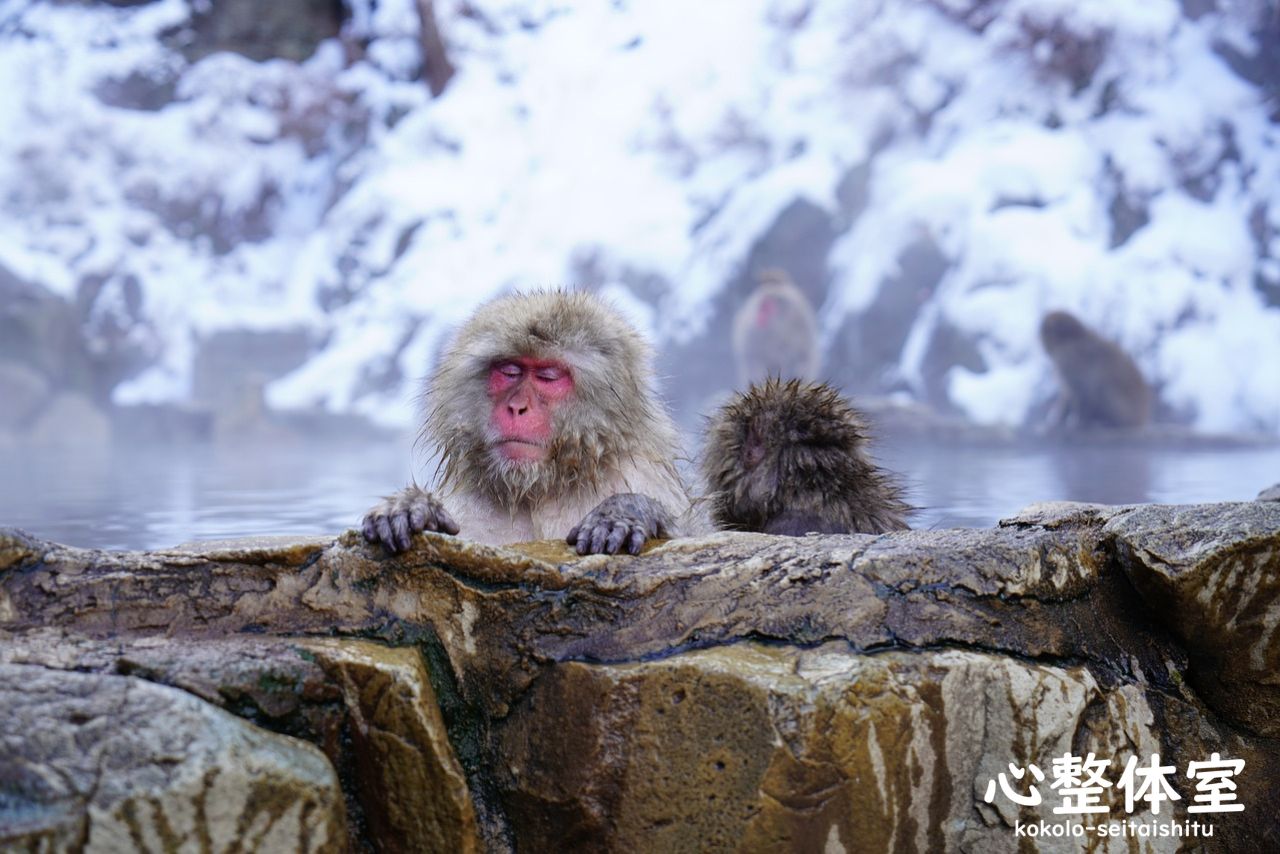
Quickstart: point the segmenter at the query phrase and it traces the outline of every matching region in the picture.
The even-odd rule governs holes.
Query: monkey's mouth
[[[505,460],[513,462],[531,462],[545,460],[547,453],[547,447],[541,444],[517,439],[504,439],[497,442],[494,447],[498,454]]]
[[[772,466],[762,466],[752,470],[745,483],[747,497],[752,504],[761,507],[771,506],[776,498],[781,485],[777,470]]]

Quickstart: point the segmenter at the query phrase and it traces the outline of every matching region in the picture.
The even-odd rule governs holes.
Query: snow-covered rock
[[[221,330],[309,330],[314,346],[305,362],[267,387],[272,406],[363,414],[394,426],[411,421],[413,389],[450,330],[480,302],[507,289],[565,285],[602,287],[657,337],[678,405],[689,410],[728,380],[726,320],[757,267],[783,265],[820,304],[828,376],[855,391],[898,391],[988,423],[1020,424],[1052,391],[1051,368],[1034,335],[1040,314],[1064,307],[1129,349],[1159,389],[1166,412],[1207,430],[1280,430],[1280,134],[1263,4],[1233,0],[1217,10],[1170,0],[906,0],[896,3],[759,0],[600,2],[492,0],[434,4],[457,74],[435,100],[421,81],[417,10],[413,0],[350,0],[342,32],[299,61],[191,49],[206,0],[157,0],[139,4],[0,4],[0,14],[0,256],[3,268],[81,306],[84,331],[147,363],[114,388],[117,403],[190,400],[200,344]]]

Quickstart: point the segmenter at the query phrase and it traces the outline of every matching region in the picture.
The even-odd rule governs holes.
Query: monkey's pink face
[[[494,449],[500,457],[514,463],[543,461],[547,458],[553,436],[553,416],[558,407],[571,398],[574,390],[573,378],[567,366],[554,361],[516,358],[495,363],[489,372],[488,393],[493,403],[491,423],[496,435]]]
[[[779,312],[778,300],[771,296],[765,296],[760,300],[755,322],[756,327],[762,329],[769,326],[775,319]]]

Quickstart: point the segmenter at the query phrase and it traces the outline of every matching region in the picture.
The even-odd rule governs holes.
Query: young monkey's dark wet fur
[[[708,492],[709,511],[716,528],[796,536],[808,533],[878,533],[909,528],[904,519],[913,510],[903,499],[899,484],[867,457],[868,430],[862,418],[843,396],[824,383],[771,379],[736,395],[711,418],[701,465]]]

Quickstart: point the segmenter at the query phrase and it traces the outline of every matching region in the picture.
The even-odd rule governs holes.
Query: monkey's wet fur
[[[736,395],[712,417],[701,462],[712,520],[719,529],[798,536],[807,533],[877,533],[908,529],[905,519],[911,511],[895,478],[882,470],[867,456],[868,430],[863,419],[844,397],[825,383],[770,379]]]

